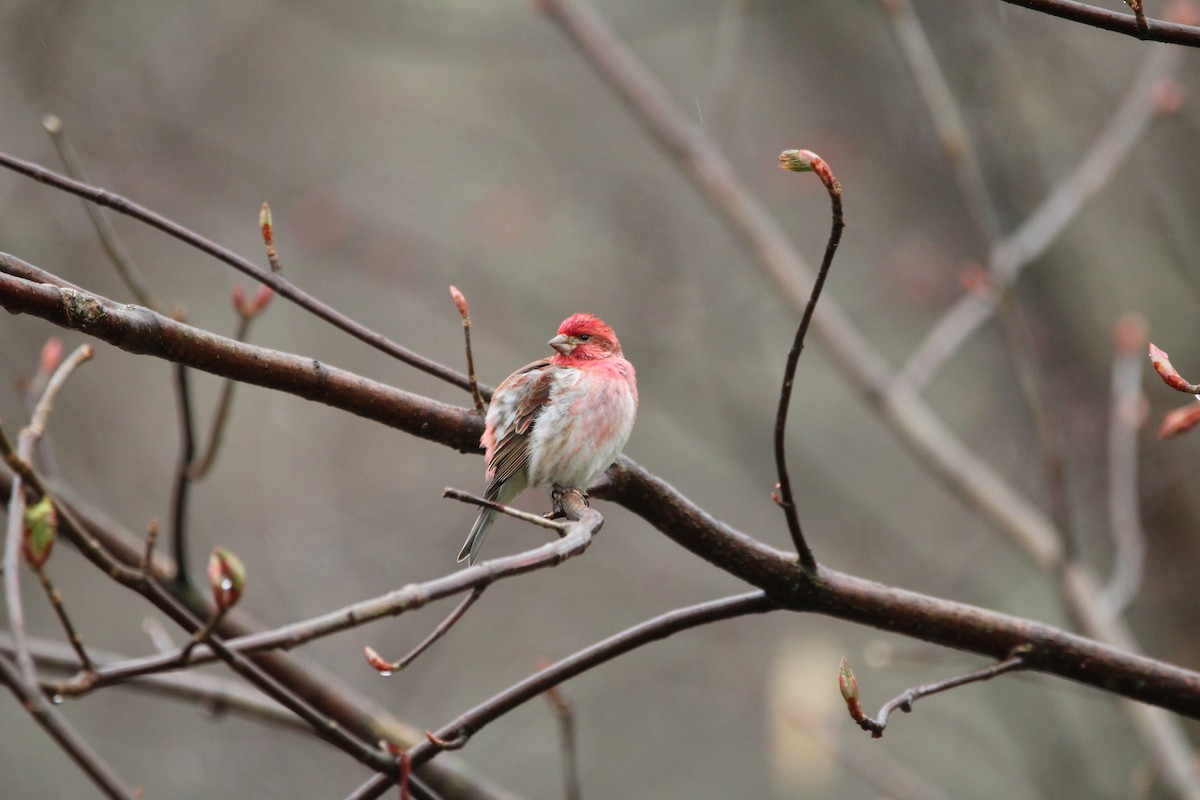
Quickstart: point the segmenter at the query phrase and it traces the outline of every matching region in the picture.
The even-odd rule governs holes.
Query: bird
[[[551,357],[535,361],[515,371],[496,388],[487,410],[481,444],[485,452],[485,499],[508,505],[527,488],[586,490],[618,457],[629,438],[635,421],[638,403],[635,368],[624,356],[613,328],[591,313],[576,313],[567,317],[547,344],[555,351]],[[474,565],[485,537],[500,512],[482,508],[457,559]]]

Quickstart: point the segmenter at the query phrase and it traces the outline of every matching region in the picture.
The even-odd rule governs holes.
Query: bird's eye
[[[578,339],[583,342],[590,340],[590,334],[582,334],[578,336]]]

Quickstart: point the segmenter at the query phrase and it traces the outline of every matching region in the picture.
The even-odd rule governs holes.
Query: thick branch
[[[121,304],[70,285],[8,255],[0,254],[0,306],[13,313],[27,313],[88,334],[134,354],[147,354],[246,383],[271,388],[330,405],[417,435],[451,445],[462,451],[477,451],[481,425],[479,416],[467,410],[433,401],[306,358],[245,344],[176,321],[139,306]]]
[[[797,571],[793,556],[768,546],[716,520],[664,482],[626,458],[592,495],[613,500],[634,511],[681,545],[719,567],[766,591],[777,604],[796,610],[816,612],[1003,660],[1019,645],[1030,644],[1029,669],[1050,673],[1200,719],[1200,674],[1068,634],[1053,627],[970,606],[888,587],[823,568],[809,579]],[[185,361],[233,378],[248,375],[254,383],[306,396],[464,451],[473,451],[481,420],[472,411],[389,388],[344,371],[320,365],[321,381],[314,385],[310,361],[264,348],[254,347],[173,323],[142,309],[106,306],[100,298],[0,274],[0,306],[33,313],[118,343],[137,342],[138,351]],[[126,336],[123,326],[132,326],[142,334]],[[99,309],[83,315],[80,309]]]

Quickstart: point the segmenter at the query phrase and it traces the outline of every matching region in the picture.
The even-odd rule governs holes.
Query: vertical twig
[[[1138,592],[1141,583],[1145,552],[1145,539],[1141,524],[1138,499],[1138,470],[1137,433],[1147,413],[1141,386],[1142,372],[1142,352],[1145,347],[1147,331],[1145,321],[1138,314],[1126,314],[1118,321],[1114,334],[1115,354],[1112,367],[1110,412],[1108,428],[1108,501],[1109,521],[1113,542],[1113,567],[1110,578],[1101,595],[1114,615],[1121,615]]]
[[[939,64],[919,19],[909,0],[881,0],[881,4],[891,21],[899,43],[912,71],[916,85],[924,100],[945,154],[953,168],[968,210],[984,242],[989,243],[1000,236],[999,216],[987,186],[977,152],[953,93]]]
[[[799,521],[787,468],[785,446],[787,417],[796,370],[809,326],[839,243],[844,225],[841,185],[822,158],[806,150],[787,150],[779,156],[780,168],[798,172],[814,172],[825,186],[830,197],[832,224],[824,255],[787,359],[776,419],[774,437],[775,458],[779,478],[777,502],[784,510],[789,530],[798,553],[800,565],[807,571],[816,570],[816,561],[804,537]]]
[[[573,708],[563,693],[560,686],[555,686],[546,690],[545,695],[558,723],[564,775],[564,800],[581,800],[581,787],[578,766],[578,753],[575,720]],[[539,669],[546,669],[550,662],[539,663]]]
[[[457,287],[450,285],[449,290],[461,318],[464,334],[466,358],[470,391],[477,411],[481,413],[484,411],[484,402],[479,389],[474,366],[471,342],[471,324],[468,305],[465,296]]]
[[[3,558],[4,572],[4,592],[10,630],[13,636],[17,667],[26,685],[36,685],[36,670],[28,644],[19,579],[20,575],[19,566],[23,539],[26,504],[24,488],[25,482],[21,472],[15,472],[12,481]],[[95,350],[89,345],[82,345],[60,364],[47,383],[36,405],[29,425],[20,432],[15,454],[18,459],[28,464],[37,441],[43,435],[56,398],[66,380],[79,365],[93,356]]]
[[[190,471],[195,453],[195,437],[188,367],[181,364],[172,364],[174,378],[180,439],[180,450],[176,465],[171,502],[170,542],[172,555],[176,563],[176,571],[174,582],[180,593],[187,593],[192,587],[187,542],[187,510],[191,484]]]

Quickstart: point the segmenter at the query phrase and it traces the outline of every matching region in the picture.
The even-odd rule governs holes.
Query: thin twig
[[[216,460],[224,438],[237,382],[227,378],[222,383],[221,388],[209,430],[209,435],[200,455],[193,458],[187,469],[187,476],[190,481],[202,480],[208,474]],[[259,313],[242,306],[237,308],[239,314],[237,327],[233,336],[234,341],[247,342],[252,323]]]
[[[192,587],[187,540],[188,503],[192,481],[189,474],[195,454],[195,435],[189,375],[189,368],[184,364],[172,364],[179,432],[179,452],[176,461],[171,500],[169,538],[170,550],[177,566],[174,582],[181,592],[189,591]]]
[[[468,304],[465,297],[457,287],[452,285],[448,288],[462,320],[465,343],[466,360],[471,393],[476,411],[482,413],[484,409],[484,401],[480,393],[474,366],[471,342],[471,323]]]
[[[847,698],[847,704],[852,717],[859,726],[872,734],[872,738],[881,738],[885,729],[891,712],[898,709],[907,713],[912,711],[913,704],[919,699],[967,684],[987,680],[1009,672],[1029,668],[1023,655],[1028,649],[1018,648],[1011,656],[1001,661],[961,675],[944,680],[911,688],[884,704],[876,718],[872,718],[862,713],[856,695],[853,699]],[[843,668],[847,668],[843,658]]]
[[[675,610],[646,621],[583,649],[533,674],[458,717],[432,734],[432,739],[455,744],[461,739],[468,738],[491,722],[515,708],[571,678],[642,646],[692,628],[726,619],[776,610],[779,606],[763,592],[756,592],[728,597]],[[346,800],[364,800],[377,797],[395,783],[395,775],[380,773],[370,779],[349,796]],[[409,750],[414,767],[423,764],[444,749],[431,740],[419,743]]]
[[[148,289],[126,247],[107,218],[95,204],[84,201],[83,206],[109,259],[127,288],[139,304],[160,312],[162,307]],[[61,119],[53,115],[43,117],[43,126],[50,136],[68,175],[78,181],[86,183],[87,179],[64,128]]]
[[[94,665],[83,645],[82,640],[69,618],[65,609],[62,595],[48,577],[43,566],[37,566],[35,571],[56,615],[60,622],[67,637],[68,642],[78,657],[81,668],[84,672],[90,672],[94,670]]]
[[[227,651],[248,656],[274,649],[290,649],[306,642],[365,624],[389,616],[397,616],[423,607],[434,601],[471,590],[482,589],[496,581],[555,565],[584,551],[604,521],[599,512],[586,506],[577,492],[566,494],[565,508],[572,521],[553,523],[568,529],[565,537],[525,552],[480,562],[473,566],[420,584],[411,584],[375,598],[364,600],[325,614],[278,628],[231,639],[222,643]],[[56,685],[54,690],[63,695],[76,695],[138,676],[178,668],[178,654],[160,654],[97,667],[94,678],[85,684],[72,680]],[[213,661],[216,654],[206,645],[200,644],[190,653],[189,664],[196,665]]]
[[[157,541],[159,530],[159,524],[157,519],[152,519],[147,526],[147,530],[144,549],[142,558],[140,568],[144,577],[149,577],[153,567],[153,554]]]
[[[23,684],[19,669],[6,657],[0,655],[0,683],[6,684],[31,715],[106,796],[118,800],[133,800],[141,797],[141,793],[129,788],[125,783],[90,745],[87,740],[78,734],[38,689],[35,683],[32,687]]]
[[[791,347],[787,356],[774,430],[774,449],[778,477],[779,505],[783,508],[790,533],[802,568],[812,572],[816,566],[816,561],[801,529],[787,466],[785,445],[787,416],[798,362],[804,346],[804,341],[840,240],[844,224],[841,185],[824,160],[807,150],[787,150],[779,156],[780,167],[795,172],[814,172],[826,188],[830,198],[832,223],[824,255]]]
[[[561,754],[563,763],[564,785],[564,800],[580,800],[582,794],[579,774],[575,719],[573,707],[563,694],[560,686],[555,686],[546,690],[544,694],[558,724]],[[549,666],[550,662],[539,664],[539,668],[544,669]]]
[[[175,657],[180,666],[187,665],[190,661],[190,657],[195,648],[200,644],[208,644],[211,636],[218,627],[230,608],[219,608],[202,627],[196,631]]]
[[[1113,565],[1109,580],[1101,595],[1114,615],[1121,615],[1136,596],[1141,585],[1146,546],[1139,508],[1137,435],[1146,415],[1145,400],[1142,390],[1142,369],[1147,327],[1144,319],[1135,314],[1127,314],[1118,321],[1115,332],[1115,353],[1112,366],[1108,431],[1108,512],[1113,544]]]
[[[185,630],[191,632],[200,627],[197,615],[185,608],[183,602],[197,602],[195,593],[183,598],[174,597],[159,581],[160,576],[174,576],[174,564],[166,557],[157,558],[152,581],[142,574],[140,563],[143,546],[141,538],[119,528],[92,509],[65,486],[57,485],[55,504],[60,513],[60,532],[72,541],[83,555],[104,574],[141,595]],[[416,732],[382,708],[349,687],[340,686],[335,676],[311,674],[281,652],[258,656],[254,663],[282,684],[303,697],[340,727],[366,741],[414,741]],[[500,792],[467,772],[461,764],[451,761],[421,768],[425,779],[442,790],[481,800],[498,797]],[[226,625],[243,636],[257,624],[240,617],[236,622],[230,619]],[[7,491],[11,485],[11,478],[0,474],[0,487]],[[72,497],[69,504],[57,498],[64,496]],[[202,647],[212,661],[211,649]]]
[[[479,585],[474,588],[432,632],[405,656],[394,662],[386,662],[370,647],[365,648],[368,662],[382,675],[386,676],[404,669],[449,631],[481,596],[487,585]]]
[[[227,711],[239,713],[262,722],[308,732],[309,727],[289,711],[238,679],[194,671],[186,673],[150,675],[130,680],[122,686],[135,691],[183,700],[194,700],[209,713],[216,715]],[[30,645],[36,661],[42,669],[72,672],[78,670],[78,658],[69,646],[53,640],[31,637]],[[91,649],[90,653],[99,663],[113,663],[123,661],[128,657],[109,651]],[[0,654],[11,655],[14,651],[11,636],[0,631]],[[55,695],[53,682],[42,681],[43,694]]]
[[[563,523],[517,509],[470,493],[462,490],[446,487],[443,491],[443,497],[473,505],[497,511],[534,525],[557,531],[562,535],[564,528]]]
[[[1145,57],[1131,86],[1107,124],[1069,175],[1057,182],[1041,202],[1010,235],[994,242],[989,253],[987,266],[997,289],[984,298],[968,292],[949,309],[929,331],[899,372],[898,379],[918,389],[926,385],[949,357],[960,350],[963,344],[996,310],[1002,296],[1027,266],[1042,256],[1099,191],[1107,185],[1141,138],[1156,111],[1157,88],[1163,78],[1171,74],[1181,61],[1181,53],[1170,48],[1154,48]]]
[[[37,181],[122,213],[159,230],[207,254],[270,287],[282,296],[339,329],[367,344],[405,363],[455,386],[470,389],[467,377],[437,362],[419,355],[361,324],[297,287],[278,274],[262,269],[246,259],[189,229],[122,196],[57,173],[42,166],[0,152],[0,165]]]
[[[988,188],[974,143],[965,123],[959,106],[916,13],[908,0],[882,0],[881,4],[891,22],[902,51],[911,68],[916,85],[924,100],[946,157],[952,166],[967,207],[984,243],[994,241],[1000,234],[999,216]]]
[[[1003,0],[1009,3],[1090,26],[1127,35],[1146,41],[1154,41],[1200,48],[1200,27],[1186,25],[1154,19],[1145,19],[1141,21],[1135,16],[1112,11],[1072,0]]]
[[[36,684],[36,668],[28,647],[19,577],[19,569],[26,505],[23,487],[24,482],[20,472],[15,472],[11,488],[3,558],[4,576],[4,593],[9,623],[16,647],[16,663],[22,679],[27,686]],[[16,459],[28,465],[38,439],[43,435],[55,401],[65,382],[78,366],[93,356],[94,351],[91,345],[86,344],[79,347],[59,365],[50,378],[36,404],[29,424],[20,432],[15,453]]]

